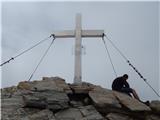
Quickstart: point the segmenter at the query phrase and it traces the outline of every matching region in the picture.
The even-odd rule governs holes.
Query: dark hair
[[[126,74],[123,75],[124,78],[128,78],[128,75]]]

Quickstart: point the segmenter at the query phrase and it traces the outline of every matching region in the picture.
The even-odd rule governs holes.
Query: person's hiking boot
[[[144,101],[146,102],[141,101],[142,103],[148,106],[150,105],[150,102],[148,101]]]

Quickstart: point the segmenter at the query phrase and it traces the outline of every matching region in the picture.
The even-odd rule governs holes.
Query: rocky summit
[[[103,88],[99,86],[84,82],[80,85],[72,84],[67,84],[64,79],[57,77],[45,77],[41,80],[29,82],[25,81],[21,82],[16,86],[1,89],[1,119],[4,120],[160,120],[160,101],[151,101],[150,104],[145,104],[124,94],[118,92]]]

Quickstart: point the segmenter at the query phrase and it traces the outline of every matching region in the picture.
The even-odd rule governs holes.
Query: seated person
[[[127,73],[126,75],[125,73],[124,75],[117,78],[113,81],[112,86],[112,90],[118,91],[126,94],[132,97],[133,94],[134,97],[135,98],[140,101],[140,100],[135,90],[131,88],[130,87],[128,81],[127,83],[128,77]]]

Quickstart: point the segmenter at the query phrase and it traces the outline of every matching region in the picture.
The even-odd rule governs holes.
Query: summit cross
[[[74,79],[74,84],[82,84],[82,65],[81,67],[82,60],[81,56],[82,48],[82,38],[87,37],[103,37],[104,33],[104,30],[82,30],[81,15],[79,12],[77,15],[76,13],[76,25],[75,30],[63,30],[65,31],[54,32],[55,39],[56,38],[71,38],[75,37],[75,58]]]

